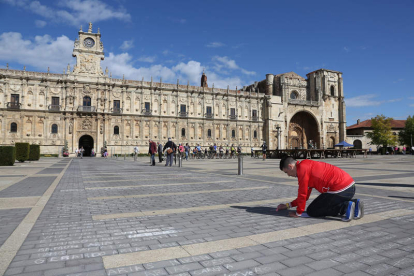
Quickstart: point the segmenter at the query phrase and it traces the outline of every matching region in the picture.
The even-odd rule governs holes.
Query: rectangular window
[[[208,115],[212,114],[212,107],[211,106],[207,106],[206,108],[206,112]]]
[[[236,109],[235,108],[231,108],[230,111],[230,115],[232,116],[236,116]]]
[[[59,97],[52,97],[52,106],[59,106]]]
[[[180,108],[180,112],[182,113],[186,113],[186,105],[181,105]]]
[[[113,103],[113,108],[115,109],[119,109],[120,107],[120,100],[114,100]]]
[[[11,101],[12,105],[14,104],[18,105],[19,103],[19,94],[11,94]]]
[[[150,112],[150,102],[145,102],[145,110],[148,112]]]
[[[257,110],[252,110],[252,117],[257,117]]]

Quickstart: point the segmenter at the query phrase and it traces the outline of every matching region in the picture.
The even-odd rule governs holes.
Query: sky
[[[386,1],[379,0],[349,1],[247,1],[243,0],[211,1],[61,0],[0,0],[0,68],[5,68],[7,62],[12,69],[46,72],[49,66],[51,72],[62,73],[69,63],[73,67],[76,59],[72,57],[73,43],[81,26],[87,31],[89,22],[93,22],[93,33],[100,27],[106,60],[102,61],[103,70],[107,67],[114,77],[138,80],[144,79],[174,83],[179,79],[181,84],[200,85],[200,78],[204,68],[208,78],[209,86],[234,89],[263,80],[268,73],[277,74],[293,71],[305,78],[307,73],[322,68],[343,72],[345,101],[347,106],[347,125],[353,125],[357,119],[365,120],[380,114],[397,119],[403,119],[414,115],[414,0]]]

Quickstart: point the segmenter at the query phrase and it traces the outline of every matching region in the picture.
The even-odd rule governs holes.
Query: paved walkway
[[[13,167],[0,167],[0,275],[76,275],[80,276],[113,275],[190,275],[194,276],[223,275],[245,276],[262,275],[414,275],[414,156],[374,156],[367,159],[331,159],[323,160],[343,168],[353,176],[357,183],[357,195],[366,202],[366,215],[363,219],[347,223],[333,219],[289,218],[286,212],[275,213],[276,205],[295,199],[297,191],[297,180],[284,175],[278,168],[278,160],[244,159],[244,176],[237,176],[237,160],[192,160],[184,163],[184,167],[149,166],[149,158],[139,158],[137,162],[133,160],[92,158],[76,159],[42,159],[37,162],[18,164]],[[319,193],[313,192],[313,198]]]

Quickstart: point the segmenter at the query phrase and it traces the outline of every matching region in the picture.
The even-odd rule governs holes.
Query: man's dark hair
[[[293,164],[297,161],[292,157],[290,156],[286,156],[282,158],[280,162],[280,170],[284,171],[283,170],[283,169],[288,167],[289,164]]]

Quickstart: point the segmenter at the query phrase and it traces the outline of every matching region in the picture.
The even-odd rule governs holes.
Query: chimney
[[[357,125],[361,124],[360,123],[360,119],[357,120]]]

